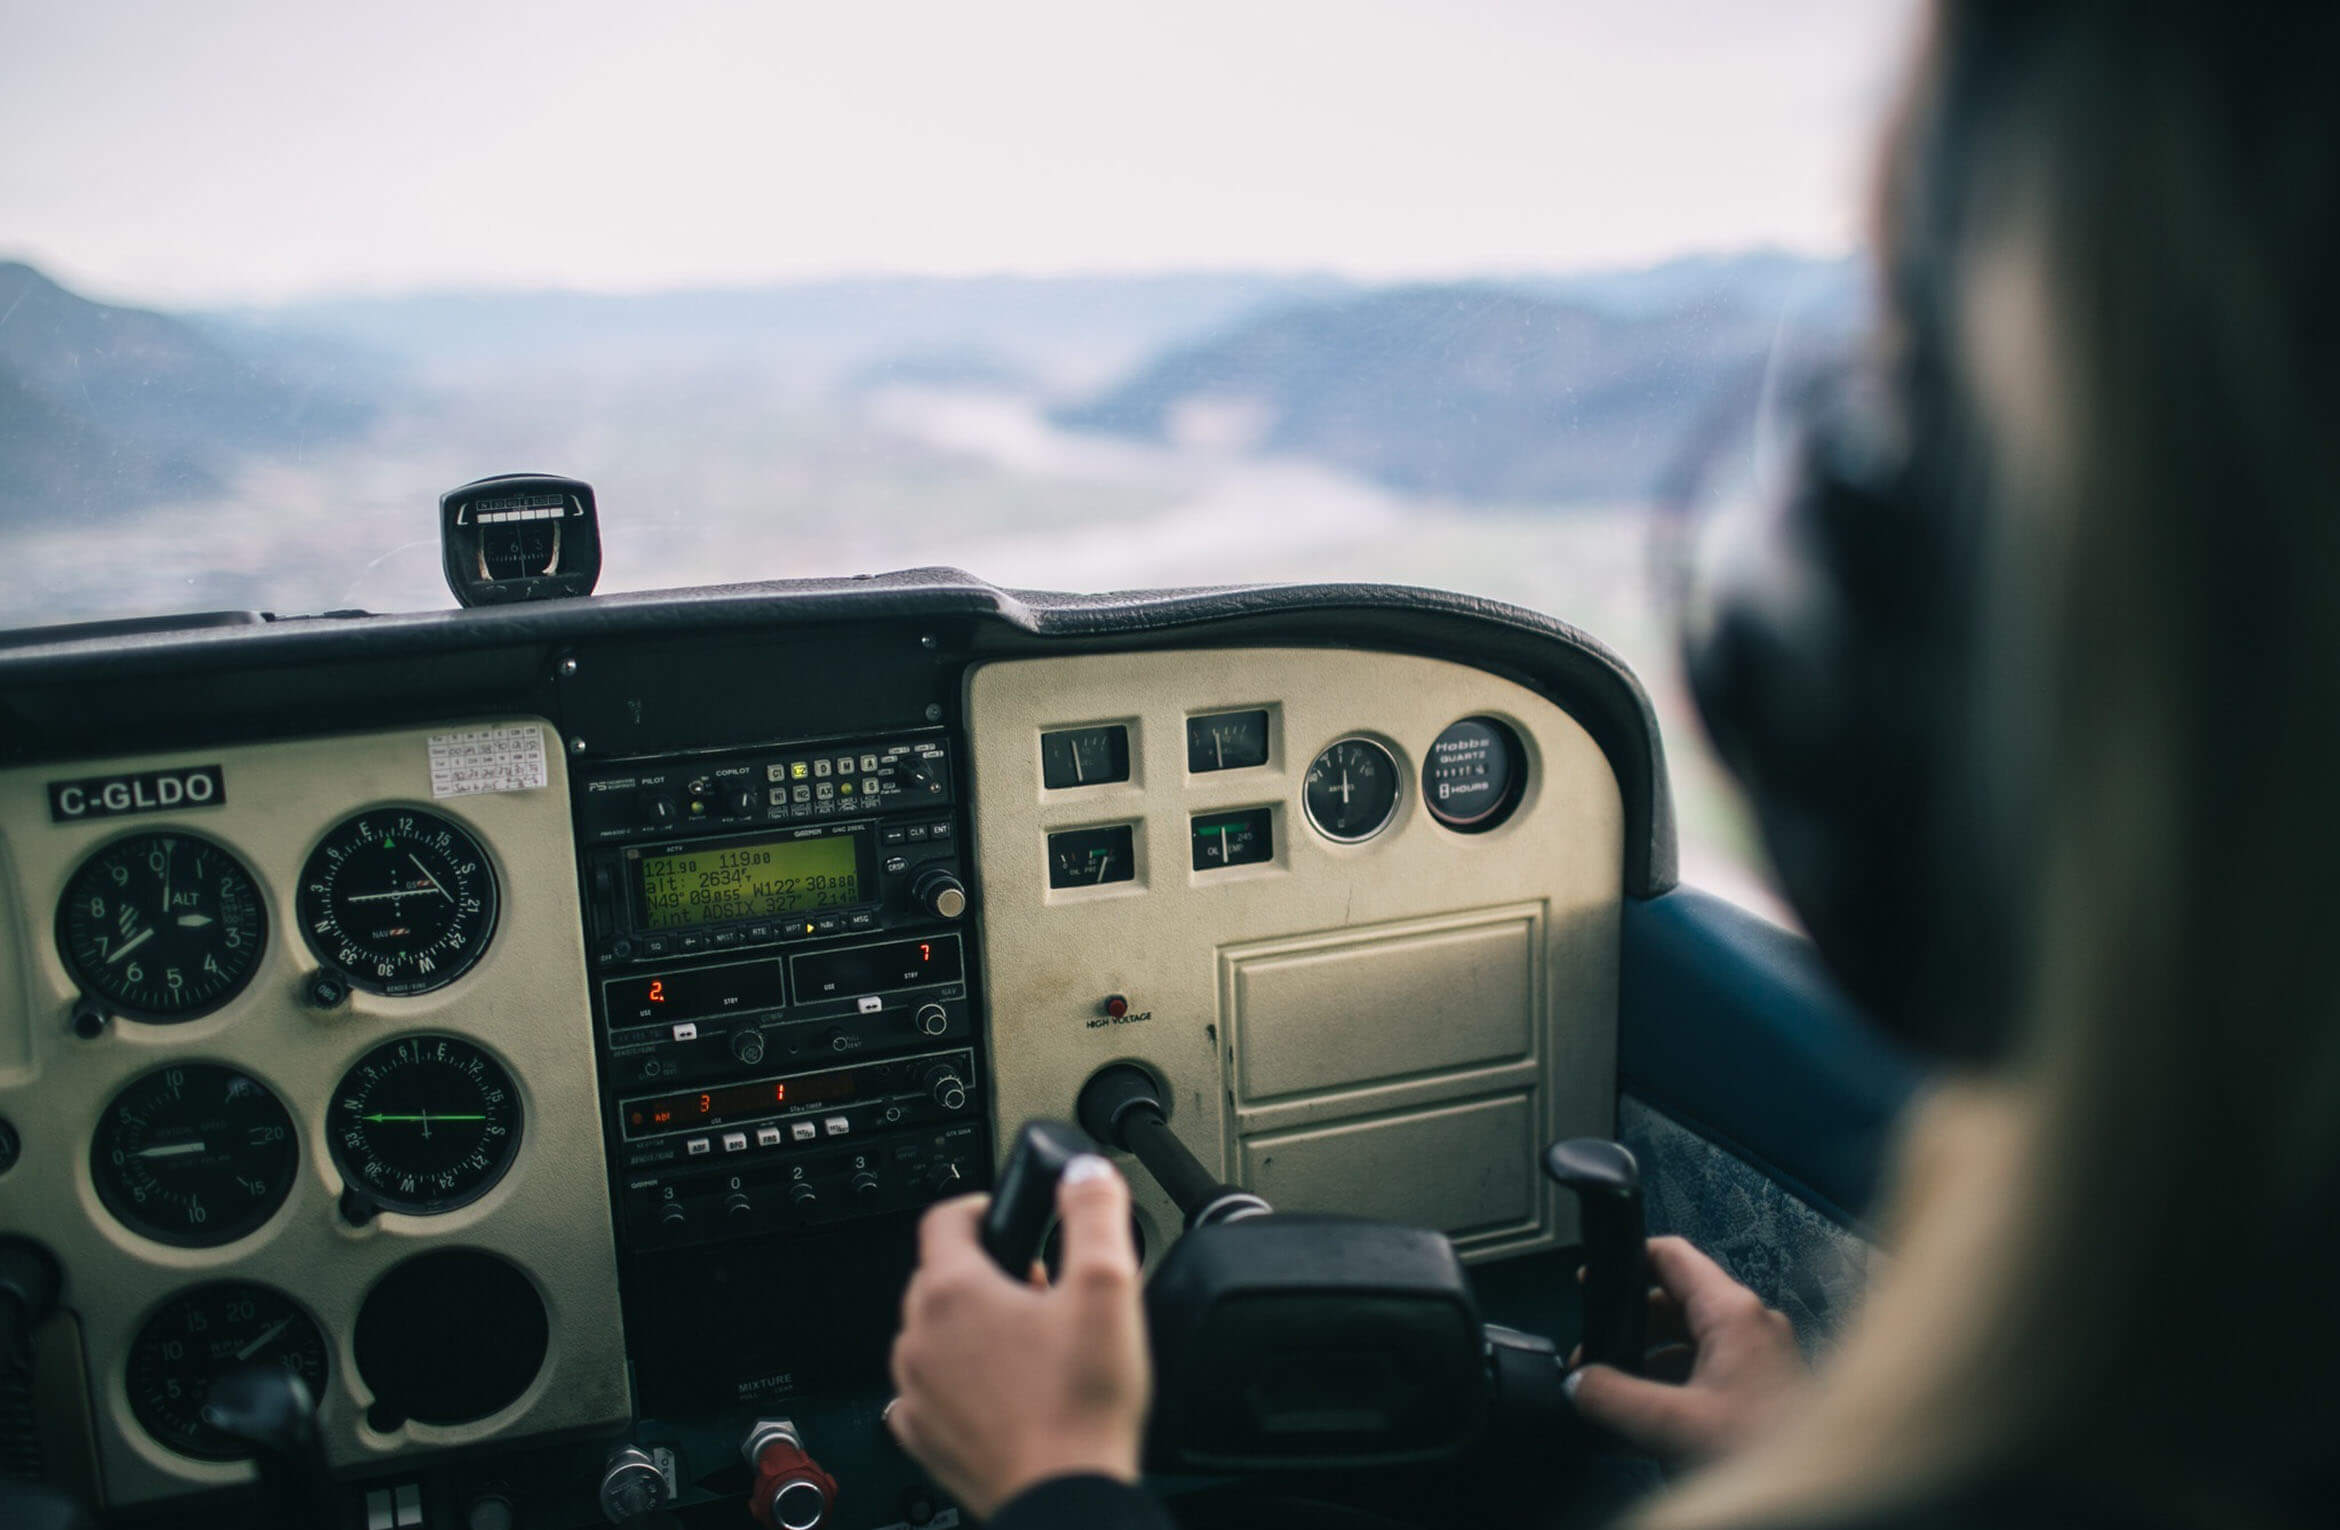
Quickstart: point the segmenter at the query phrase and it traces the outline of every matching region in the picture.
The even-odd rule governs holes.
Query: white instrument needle
[[[292,1320],[288,1317],[279,1321],[265,1330],[245,1346],[236,1352],[235,1357],[238,1361],[247,1360],[289,1327]]]
[[[148,926],[112,953],[107,959],[108,965],[118,963],[132,951],[153,937],[156,928]]]
[[[207,1145],[202,1139],[192,1141],[138,1150],[134,1156],[144,1159],[163,1158],[205,1153]]]

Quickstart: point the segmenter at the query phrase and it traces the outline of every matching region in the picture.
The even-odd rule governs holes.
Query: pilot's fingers
[[[1057,1193],[1063,1252],[1057,1289],[1074,1293],[1080,1299],[1122,1299],[1136,1286],[1137,1260],[1130,1232],[1130,1202],[1127,1184],[1104,1157],[1086,1153],[1070,1160],[1061,1177]]]
[[[1569,1373],[1566,1390],[1577,1411],[1588,1420],[1607,1429],[1641,1451],[1669,1459],[1693,1453],[1707,1434],[1704,1398],[1694,1389],[1632,1376],[1606,1365],[1593,1364]]]
[[[935,1203],[922,1217],[919,1228],[920,1266],[922,1270],[936,1270],[964,1263],[970,1258],[987,1259],[980,1246],[979,1228],[990,1198],[982,1194],[970,1194]]]
[[[1661,1288],[1653,1287],[1648,1294],[1647,1341],[1652,1344],[1687,1342],[1691,1337],[1682,1304]]]
[[[1664,1291],[1680,1303],[1688,1337],[1701,1342],[1720,1330],[1745,1323],[1765,1310],[1760,1297],[1730,1276],[1720,1265],[1683,1238],[1669,1236],[1648,1239],[1647,1254],[1652,1273]]]

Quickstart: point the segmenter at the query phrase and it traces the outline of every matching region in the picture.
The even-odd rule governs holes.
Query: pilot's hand
[[[1658,1237],[1647,1242],[1648,1263],[1659,1285],[1650,1293],[1651,1339],[1690,1345],[1687,1379],[1674,1381],[1632,1376],[1605,1364],[1586,1365],[1572,1372],[1565,1383],[1578,1412],[1640,1449],[1669,1460],[1696,1462],[1724,1457],[1773,1424],[1803,1388],[1808,1375],[1788,1319],[1730,1277],[1716,1262],[1680,1237]],[[1664,1370],[1662,1355],[1652,1355],[1652,1371]]]
[[[973,1516],[985,1519],[1028,1487],[1059,1476],[1096,1473],[1135,1484],[1151,1384],[1127,1185],[1105,1159],[1084,1154],[1067,1165],[1057,1190],[1064,1256],[1056,1285],[1019,1284],[998,1270],[977,1241],[986,1197],[962,1197],[934,1206],[921,1222],[921,1263],[904,1296],[904,1325],[892,1351],[892,1373],[900,1395],[887,1414],[888,1426],[903,1446]]]

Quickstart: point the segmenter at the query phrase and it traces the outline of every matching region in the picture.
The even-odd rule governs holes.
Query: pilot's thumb
[[[1698,1399],[1683,1386],[1636,1377],[1604,1364],[1587,1364],[1569,1373],[1563,1387],[1580,1416],[1616,1435],[1638,1450],[1664,1458],[1689,1454],[1697,1438]]]
[[[1070,1160],[1060,1179],[1057,1195],[1063,1253],[1058,1285],[1089,1297],[1121,1299],[1136,1287],[1137,1261],[1130,1230],[1130,1201],[1127,1183],[1104,1157],[1085,1153]]]

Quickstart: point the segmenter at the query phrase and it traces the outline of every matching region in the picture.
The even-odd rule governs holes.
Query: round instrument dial
[[[1355,842],[1370,838],[1386,827],[1395,813],[1399,798],[1400,772],[1389,750],[1372,740],[1354,736],[1332,744],[1315,758],[1304,781],[1303,798],[1308,818],[1320,833],[1339,842]]]
[[[457,1037],[425,1034],[398,1038],[370,1050],[342,1077],[329,1108],[327,1122],[332,1154],[346,1181],[387,1209],[418,1214],[444,1213],[471,1203],[489,1191],[509,1169],[521,1137],[522,1111],[517,1087],[502,1065],[474,1044]]]
[[[165,1066],[133,1080],[117,1094],[101,1118],[91,1148],[90,1167],[99,1198],[122,1224],[156,1241],[187,1247],[212,1247],[235,1241],[266,1223],[289,1194],[298,1165],[299,1147],[287,1110],[263,1083],[237,1070],[213,1063],[189,1062]]]
[[[287,1297],[268,1287],[241,1281],[220,1281],[192,1287],[168,1299],[142,1326],[133,1343],[127,1367],[127,1391],[133,1414],[151,1437],[179,1454],[201,1460],[228,1461],[251,1455],[251,1447],[203,1422],[203,1408],[214,1380],[232,1371],[251,1365],[278,1365],[300,1377],[314,1399],[322,1396],[327,1367],[326,1343],[316,1323]]]
[[[476,839],[452,821],[422,809],[389,808],[353,817],[332,828],[312,853],[302,872],[297,908],[305,937],[315,954],[367,991],[392,996],[418,995],[447,985],[476,963],[493,938],[497,912],[497,887],[490,860]]]
[[[1504,822],[1518,802],[1525,784],[1526,766],[1518,736],[1508,726],[1491,718],[1470,716],[1451,725],[1436,738],[1422,766],[1423,803],[1434,819],[1451,829],[1469,833],[1483,832]]]
[[[185,1021],[217,1009],[239,994],[254,975],[265,943],[266,915],[254,878],[232,854],[208,840],[179,831],[139,833],[105,845],[83,861],[69,882],[56,917],[60,954],[83,987],[129,1018],[168,1022]]]

